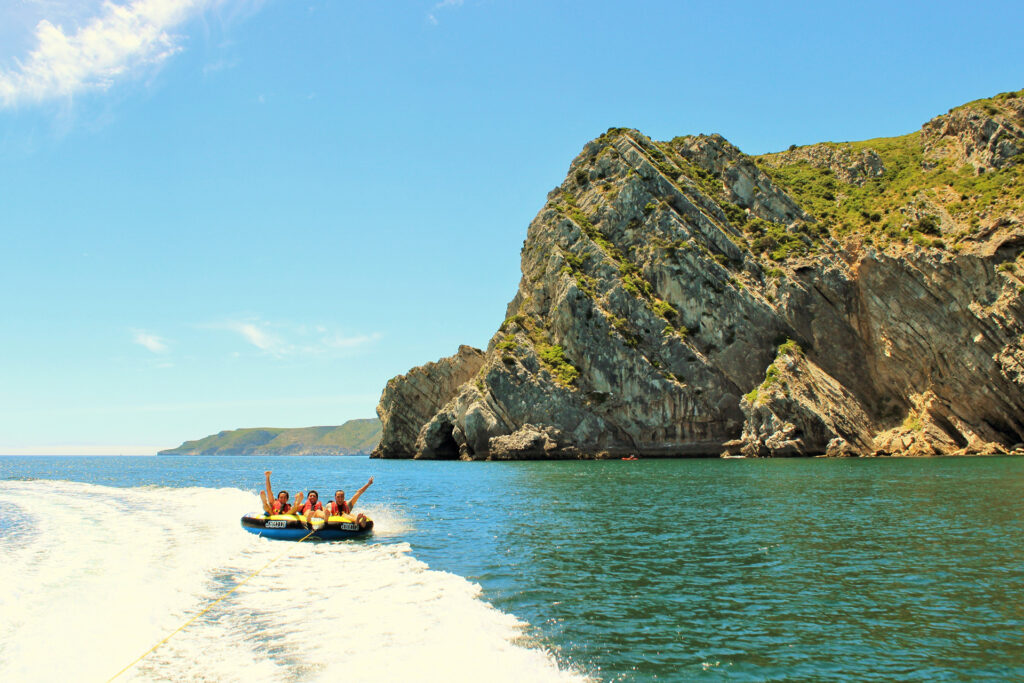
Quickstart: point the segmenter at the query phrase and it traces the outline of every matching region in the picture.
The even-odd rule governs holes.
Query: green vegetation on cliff
[[[377,418],[351,420],[340,426],[325,426],[302,428],[250,428],[225,431],[197,440],[184,442],[179,448],[160,451],[159,455],[352,455],[369,454],[381,439],[381,425]]]
[[[819,222],[821,231],[837,238],[858,234],[882,246],[897,242],[937,248],[953,247],[981,230],[984,224],[1019,210],[1024,194],[1024,155],[1012,141],[1010,132],[1024,125],[1024,89],[965,104],[928,123],[923,130],[903,136],[845,143],[823,143],[755,157],[755,163]],[[954,130],[965,143],[958,147],[950,132]],[[971,145],[985,135],[984,144]],[[1007,149],[1018,153],[1003,157]]]

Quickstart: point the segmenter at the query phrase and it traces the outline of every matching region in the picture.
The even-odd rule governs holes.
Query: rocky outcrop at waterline
[[[413,369],[389,381],[383,392],[377,410],[383,424],[388,424],[377,447],[373,452],[373,457],[406,457],[416,445],[424,424],[455,396],[462,385],[475,375],[482,366],[484,354],[479,350],[463,344],[455,355]],[[443,452],[443,444],[434,449],[439,457],[453,457],[458,454],[458,447],[452,444],[452,452]],[[424,434],[424,439],[429,438],[430,434]]]
[[[855,143],[824,143],[759,157],[748,157],[720,136],[688,136],[658,143],[631,129],[612,129],[586,146],[530,225],[522,253],[522,279],[501,326],[483,353],[464,346],[457,355],[390,380],[377,410],[384,427],[378,457],[493,459],[590,457],[622,454],[787,456],[1004,452],[1024,443],[1024,282],[1021,278],[1024,126],[1024,91],[963,105],[908,136]]]

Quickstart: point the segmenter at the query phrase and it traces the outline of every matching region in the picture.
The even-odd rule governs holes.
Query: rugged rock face
[[[870,419],[855,396],[804,354],[797,344],[790,342],[781,347],[775,361],[767,368],[765,382],[745,396],[743,407],[747,417],[741,439],[728,445],[745,455],[762,456],[812,455],[823,451],[829,455],[848,455],[865,451],[873,447],[868,427]]]
[[[411,370],[407,374],[396,377],[389,381],[384,390],[377,408],[378,417],[388,428],[383,431],[379,446],[372,452],[373,457],[398,458],[414,457],[417,437],[423,425],[447,402],[455,395],[460,386],[477,373],[483,361],[483,352],[470,346],[462,345],[456,354]]]
[[[530,225],[522,254],[523,280],[485,354],[471,349],[389,381],[378,409],[384,428],[377,457],[492,459],[589,457],[635,453],[647,455],[844,455],[1003,452],[1024,442],[1024,284],[1016,275],[1024,245],[1021,134],[1022,91],[967,105],[928,123],[922,133],[865,143],[823,144],[758,158],[747,157],[720,136],[691,136],[658,143],[633,130],[615,128],[586,146]]]
[[[989,171],[1001,168],[1015,156],[1024,151],[1024,98],[1008,97],[991,101],[983,101],[951,110],[949,114],[932,119],[923,128],[926,155],[935,158],[952,157],[957,164],[969,164],[979,171]]]

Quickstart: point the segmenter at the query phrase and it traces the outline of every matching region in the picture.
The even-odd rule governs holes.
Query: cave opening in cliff
[[[459,447],[453,436],[454,426],[449,423],[444,423],[440,426],[438,443],[435,449],[435,457],[439,459],[457,459],[459,456]]]

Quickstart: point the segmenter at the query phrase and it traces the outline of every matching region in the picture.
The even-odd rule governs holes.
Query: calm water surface
[[[527,622],[532,642],[553,652],[559,665],[598,680],[1024,680],[1024,458],[954,458],[923,460],[643,460],[636,462],[475,463],[378,461],[361,458],[38,458],[0,458],[0,480],[78,480],[111,487],[224,487],[256,492],[264,468],[274,469],[275,486],[294,491],[312,486],[327,496],[339,485],[351,494],[372,474],[377,481],[363,499],[403,521],[400,532],[376,534],[372,544],[409,543],[412,555],[432,569],[456,574],[483,587],[482,600]],[[0,540],[15,533],[17,523],[0,523]]]

